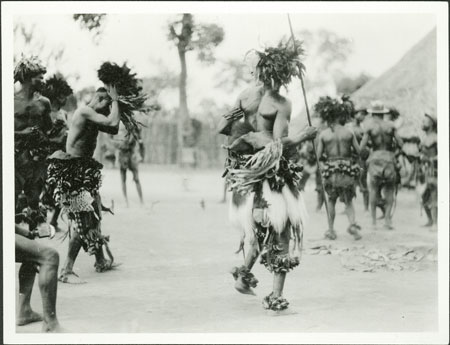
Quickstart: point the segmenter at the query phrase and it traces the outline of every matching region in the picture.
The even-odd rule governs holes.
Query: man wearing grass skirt
[[[225,174],[228,186],[232,193],[229,216],[232,224],[241,231],[241,250],[244,246],[244,237],[248,240],[250,249],[245,257],[243,265],[232,270],[236,289],[243,294],[254,294],[252,288],[256,287],[258,281],[250,271],[259,256],[262,264],[273,274],[274,283],[272,292],[263,299],[263,308],[277,312],[287,309],[289,303],[283,296],[283,291],[286,273],[299,265],[303,229],[306,216],[306,212],[300,188],[301,166],[296,164],[297,158],[291,159],[297,152],[297,146],[306,140],[314,139],[317,130],[311,127],[288,139],[288,126],[291,114],[291,102],[279,93],[281,86],[289,84],[293,76],[299,75],[302,67],[299,58],[302,48],[296,49],[283,42],[277,48],[267,48],[264,52],[255,52],[253,66],[257,84],[242,94],[246,97],[238,99],[238,107],[224,115],[219,125],[219,133],[229,136],[228,156]],[[280,63],[274,64],[275,59]]]
[[[315,106],[315,110],[327,125],[327,128],[320,133],[317,149],[317,154],[320,159],[324,158],[325,161],[321,170],[325,190],[329,198],[329,205],[330,227],[325,233],[325,237],[334,241],[337,237],[334,227],[334,222],[336,213],[335,208],[338,199],[342,201],[345,205],[345,211],[349,221],[349,226],[346,230],[357,240],[361,239],[359,233],[360,227],[355,220],[355,212],[353,204],[353,199],[356,195],[356,186],[358,183],[361,169],[355,156],[359,156],[360,151],[358,143],[354,132],[345,126],[346,122],[354,116],[354,109],[353,104],[348,97],[343,96],[342,99],[335,99],[328,97],[321,97]]]
[[[101,213],[102,209],[99,192],[101,181],[101,164],[92,158],[97,142],[99,131],[117,135],[120,116],[118,101],[118,95],[115,87],[106,84],[106,88],[99,88],[90,103],[77,109],[73,116],[67,139],[66,152],[57,151],[49,157],[49,163],[47,181],[49,189],[53,191],[54,200],[68,216],[70,221],[69,232],[71,236],[67,258],[59,278],[62,283],[80,283],[84,282],[73,272],[73,266],[81,247],[91,255],[95,255],[95,267],[97,272],[101,272],[111,269],[113,263],[112,255],[110,255],[111,260],[105,259],[102,246],[106,246],[106,251],[110,254],[107,244],[110,238],[101,234]]]

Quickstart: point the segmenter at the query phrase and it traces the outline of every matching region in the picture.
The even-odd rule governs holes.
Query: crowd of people
[[[282,294],[287,272],[299,265],[306,214],[302,194],[308,178],[315,172],[318,200],[317,211],[325,204],[329,228],[325,231],[324,238],[335,241],[337,234],[334,227],[337,200],[343,202],[349,223],[347,231],[356,241],[361,239],[361,226],[357,223],[354,202],[357,186],[362,194],[364,209],[370,212],[373,228],[377,227],[377,209],[382,210],[385,229],[394,230],[392,219],[401,182],[399,157],[406,158],[413,166],[420,167],[416,175],[416,182],[428,220],[425,226],[434,226],[437,220],[437,119],[429,114],[424,114],[422,128],[426,136],[419,142],[420,154],[413,155],[407,150],[394,122],[399,114],[395,108],[388,109],[381,100],[374,100],[368,108],[356,108],[349,96],[339,98],[321,97],[314,107],[314,112],[322,121],[319,127],[308,127],[298,133],[288,133],[291,111],[291,101],[280,94],[280,88],[287,85],[294,76],[301,78],[302,66],[297,66],[301,56],[294,46],[290,51],[287,43],[278,45],[250,55],[248,63],[255,82],[241,93],[233,109],[224,115],[219,124],[219,133],[228,136],[226,169],[225,173],[227,189],[232,192],[229,214],[231,224],[241,230],[242,236],[239,251],[244,251],[244,265],[232,269],[236,290],[245,294],[254,294],[253,289],[257,286],[258,280],[251,271],[257,259],[274,275],[273,291],[262,300],[264,308],[278,313],[287,309],[289,304]],[[249,249],[245,255],[245,237]]]
[[[287,273],[300,264],[304,228],[307,215],[303,194],[308,177],[315,174],[319,210],[325,203],[329,227],[323,236],[333,241],[338,237],[334,227],[337,200],[343,201],[349,224],[347,231],[355,240],[361,239],[354,203],[357,187],[361,190],[365,210],[369,210],[375,227],[377,207],[383,211],[384,227],[393,230],[392,216],[400,181],[398,157],[404,156],[418,166],[417,179],[429,227],[437,222],[437,122],[435,117],[425,113],[423,122],[424,138],[420,143],[421,155],[413,158],[402,150],[404,143],[391,119],[386,116],[393,112],[380,101],[374,101],[368,109],[357,109],[349,97],[335,98],[321,97],[313,109],[322,122],[320,127],[309,126],[297,133],[288,133],[292,109],[290,100],[280,93],[281,88],[289,84],[294,77],[300,77],[304,67],[300,63],[301,45],[290,47],[286,43],[261,51],[254,51],[246,57],[255,81],[240,94],[233,108],[221,118],[217,132],[227,136],[226,187],[232,192],[230,206],[230,222],[243,231],[239,250],[244,251],[244,264],[232,269],[236,289],[243,294],[253,294],[258,282],[251,270],[258,259],[273,275],[273,289],[263,300],[264,308],[280,314],[290,305],[283,293]],[[121,118],[118,88],[111,82],[96,90],[89,103],[78,107],[69,120],[62,107],[72,90],[60,74],[44,80],[46,69],[37,58],[23,57],[16,65],[13,81],[21,86],[14,96],[15,159],[15,198],[16,220],[15,233],[16,261],[21,263],[19,274],[19,303],[17,326],[43,320],[43,330],[49,332],[62,331],[56,315],[57,282],[78,284],[85,282],[72,270],[81,248],[95,258],[95,270],[100,273],[113,269],[116,263],[108,245],[109,239],[101,229],[102,212],[113,211],[102,205],[100,195],[102,164],[93,158],[99,132],[107,133],[118,154],[123,192],[127,205],[126,172],[131,171],[142,204],[142,189],[137,168],[144,155],[144,148],[139,136],[126,136],[127,128],[119,125]],[[52,238],[59,229],[58,220],[60,214],[66,214],[69,221],[69,246],[65,263],[59,272],[59,253],[35,238]],[[38,273],[43,306],[43,315],[32,310],[30,300],[36,273]],[[49,209],[53,215],[47,219]],[[245,253],[246,242],[249,250]]]

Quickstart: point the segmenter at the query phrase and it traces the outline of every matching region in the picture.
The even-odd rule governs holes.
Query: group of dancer
[[[231,192],[229,215],[231,224],[242,232],[239,250],[244,252],[244,262],[242,266],[233,268],[231,272],[235,280],[235,288],[243,294],[253,294],[258,281],[251,271],[257,259],[273,274],[273,290],[263,300],[263,308],[279,313],[288,308],[289,303],[282,295],[287,272],[299,265],[305,221],[307,216],[302,195],[310,170],[305,170],[300,161],[310,166],[318,162],[316,180],[318,195],[318,209],[326,202],[329,229],[325,232],[325,239],[336,240],[337,234],[334,225],[336,213],[335,207],[338,199],[344,203],[349,224],[347,231],[356,240],[361,239],[360,226],[357,222],[353,203],[358,185],[362,191],[365,211],[370,208],[372,224],[376,228],[376,208],[383,210],[384,228],[393,230],[392,215],[400,180],[398,156],[407,154],[402,151],[403,142],[390,115],[392,110],[385,107],[381,101],[374,101],[368,109],[356,109],[349,97],[345,96],[341,98],[321,97],[313,109],[322,121],[320,128],[308,127],[298,133],[287,133],[291,114],[291,102],[280,94],[280,88],[287,85],[294,76],[299,76],[302,68],[286,68],[286,66],[298,66],[300,52],[294,47],[281,43],[262,52],[253,52],[248,58],[250,69],[255,83],[240,94],[234,108],[223,116],[217,130],[228,137],[226,169],[225,173],[227,189]],[[422,187],[422,204],[428,217],[427,226],[437,223],[437,153],[436,118],[425,113],[423,128],[426,134],[421,146],[421,167],[418,182]]]
[[[233,109],[221,118],[218,131],[228,137],[226,169],[226,185],[232,193],[229,214],[231,223],[242,231],[239,250],[244,252],[244,264],[232,269],[236,289],[243,294],[253,294],[258,281],[251,271],[257,259],[273,274],[273,289],[263,300],[264,308],[278,313],[288,308],[289,303],[283,295],[286,274],[300,264],[303,237],[307,216],[303,195],[306,178],[310,173],[300,162],[313,166],[318,161],[316,180],[320,206],[325,201],[329,228],[324,232],[327,239],[333,240],[338,237],[334,226],[337,199],[344,203],[349,223],[347,231],[357,241],[361,237],[353,203],[358,185],[361,190],[366,211],[370,206],[372,222],[376,226],[376,208],[384,211],[384,227],[393,230],[392,219],[393,209],[400,179],[397,158],[402,151],[403,143],[393,122],[383,116],[391,111],[379,101],[374,101],[369,109],[356,109],[349,97],[336,98],[322,97],[313,108],[322,121],[321,128],[309,126],[295,134],[288,132],[292,109],[290,100],[280,94],[280,90],[304,72],[300,57],[302,51],[300,43],[283,42],[276,47],[266,48],[263,52],[253,51],[247,57],[255,82],[240,94]],[[21,84],[14,97],[15,151],[16,261],[22,263],[19,272],[19,307],[17,324],[22,325],[42,320],[44,331],[61,331],[56,315],[57,283],[83,283],[72,269],[81,248],[95,257],[95,270],[102,273],[114,267],[114,259],[108,246],[109,238],[101,230],[102,211],[109,211],[100,200],[101,173],[102,165],[93,158],[100,131],[112,136],[118,135],[121,116],[118,88],[110,82],[97,89],[89,104],[81,106],[73,113],[69,127],[66,114],[61,110],[72,90],[61,76],[55,76],[44,81],[46,69],[36,58],[22,58],[14,70],[14,81]],[[422,151],[418,182],[421,186],[423,206],[428,218],[428,225],[436,224],[437,215],[437,123],[435,117],[425,114],[423,126],[426,135],[421,145]],[[142,192],[137,169],[139,159],[135,152],[138,146],[143,158],[143,146],[139,136],[124,136],[119,147],[123,194],[126,198],[126,171],[131,170],[142,202]],[[69,247],[66,260],[58,276],[59,258],[58,252],[34,238],[54,237],[59,214],[65,214],[69,221]],[[43,304],[43,316],[31,310],[30,300],[34,279],[38,271]],[[47,222],[47,208],[54,209],[52,220]]]
[[[70,126],[67,125],[67,117],[61,110],[72,91],[65,80],[59,76],[55,76],[44,82],[45,67],[34,57],[29,58],[23,57],[17,64],[14,71],[14,81],[20,83],[20,89],[14,96],[15,156],[15,191],[16,219],[15,232],[16,262],[22,263],[19,272],[19,305],[17,324],[22,325],[43,320],[43,331],[56,332],[61,330],[56,314],[57,282],[70,283],[78,283],[83,282],[72,270],[81,247],[88,253],[95,256],[95,268],[97,272],[103,272],[113,268],[113,257],[108,247],[109,236],[103,236],[101,229],[102,211],[109,210],[101,204],[99,191],[102,165],[92,158],[97,144],[97,137],[100,131],[111,134],[117,134],[120,120],[117,89],[113,84],[97,89],[89,104],[79,107],[72,116]],[[69,221],[69,247],[66,261],[58,277],[59,256],[56,250],[34,239],[38,238],[53,237],[56,228],[47,222],[47,211],[51,206],[57,215],[51,220],[55,226],[60,212],[66,215]],[[43,315],[33,312],[30,303],[31,293],[36,273],[39,273],[39,283],[43,304]],[[104,248],[110,258],[105,259]]]

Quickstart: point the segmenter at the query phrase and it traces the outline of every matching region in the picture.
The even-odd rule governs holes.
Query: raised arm
[[[109,116],[105,116],[96,112],[90,107],[84,107],[81,112],[81,114],[85,119],[97,124],[100,128],[105,127],[113,127],[118,129],[119,124],[120,120],[120,115],[118,103],[118,95],[114,86],[110,86],[108,92],[112,100],[111,111]]]

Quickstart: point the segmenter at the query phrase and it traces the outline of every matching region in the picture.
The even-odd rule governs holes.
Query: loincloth
[[[323,181],[325,190],[331,199],[335,200],[339,197],[342,202],[350,202],[356,195],[356,185],[358,184],[361,171],[360,166],[349,159],[335,159],[326,161],[322,169]]]
[[[139,157],[135,150],[124,150],[120,149],[118,153],[118,157],[120,168],[123,170],[137,170],[138,167]]]
[[[256,238],[261,254],[261,262],[272,272],[286,272],[298,265],[300,260],[302,237],[304,225],[307,215],[302,195],[299,189],[302,167],[282,156],[282,146],[280,142],[274,142],[269,144],[261,151],[253,155],[243,156],[234,156],[228,160],[229,165],[226,174],[229,188],[233,194],[231,200],[229,212],[230,221],[232,225],[242,231],[242,240],[247,237],[251,242]]]
[[[47,174],[47,188],[51,193],[56,204],[60,206],[62,212],[68,214],[71,228],[78,233],[84,249],[90,254],[96,253],[101,247],[105,240],[104,236],[101,233],[101,202],[99,193],[99,189],[101,184],[101,168],[104,166],[91,157],[75,157],[61,151],[58,151],[48,158],[49,163]]]
[[[399,174],[397,166],[397,162],[394,153],[389,151],[383,150],[376,150],[378,151],[373,151],[367,161],[368,165],[368,173],[372,181],[377,184],[388,185],[396,185],[399,181]]]
[[[423,206],[427,208],[437,208],[437,174],[438,170],[437,161],[437,157],[430,157],[427,159],[423,160],[419,172],[419,181],[426,185],[422,193],[421,197]]]

